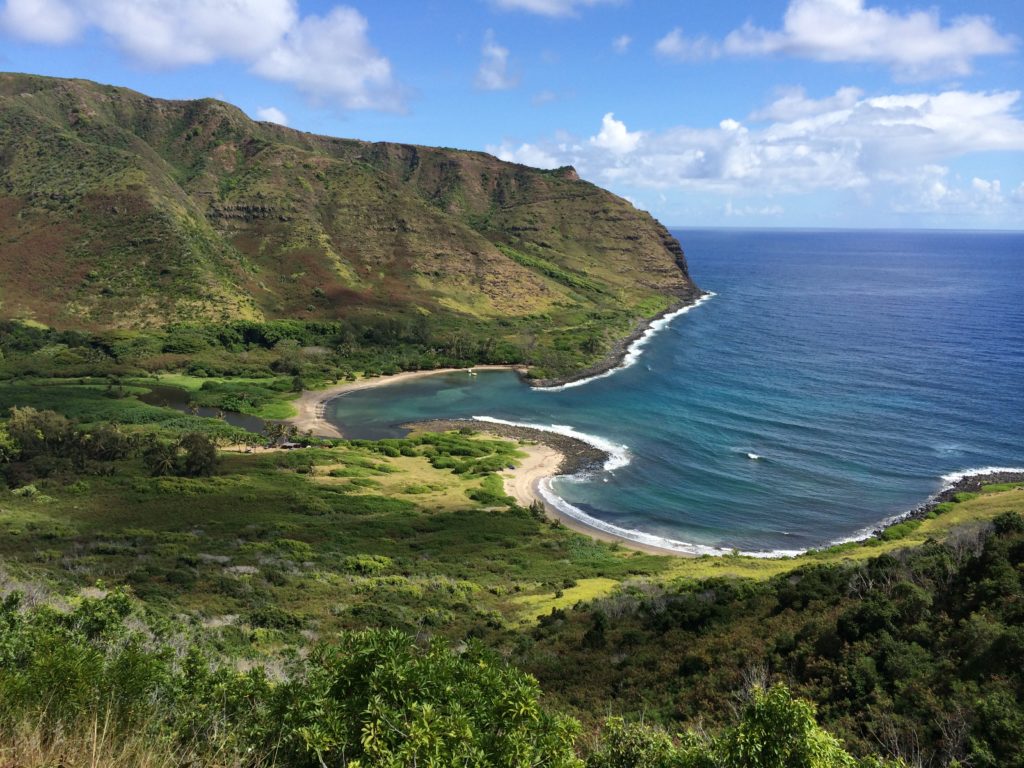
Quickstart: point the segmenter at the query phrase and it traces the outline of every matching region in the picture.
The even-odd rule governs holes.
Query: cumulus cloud
[[[972,177],[969,181],[956,177],[948,167],[932,164],[921,167],[917,172],[890,179],[894,190],[893,210],[900,213],[926,213],[961,217],[970,216],[984,218],[1007,210],[1010,203],[1014,202],[1012,193],[1008,198],[1003,192],[1001,180]]]
[[[601,129],[598,134],[589,139],[589,143],[595,147],[607,150],[617,155],[630,153],[636,149],[643,135],[639,132],[629,132],[624,122],[616,120],[613,113],[608,112],[603,116]]]
[[[160,0],[6,0],[0,13],[0,23],[8,33],[26,40],[55,44],[71,42],[87,30],[98,30],[131,59],[147,66],[168,68],[232,60],[242,62],[258,75],[295,86],[312,97],[354,109],[367,108],[395,109],[400,107],[400,92],[394,81],[388,59],[378,53],[369,42],[367,20],[355,9],[337,5],[324,16],[300,16],[297,0],[181,0],[171,3]]]
[[[148,65],[166,67],[209,63],[221,58],[247,59],[259,56],[274,45],[298,20],[297,10],[290,0],[226,0],[222,2],[207,0],[181,0],[172,4],[159,0],[90,0],[76,3],[83,19],[107,33],[128,56]]]
[[[850,108],[860,100],[864,92],[854,87],[842,87],[832,96],[818,100],[807,98],[805,91],[801,86],[781,90],[778,98],[768,106],[751,114],[750,119],[754,121],[790,121],[803,117]]]
[[[401,105],[394,84],[389,60],[378,54],[368,41],[366,20],[357,10],[345,7],[337,7],[324,17],[308,16],[289,29],[270,50],[253,64],[253,71],[269,79],[291,83],[314,98],[339,100],[344,106],[355,109],[373,108],[396,109]]]
[[[268,107],[261,107],[257,109],[256,114],[258,120],[270,122],[285,126],[288,126],[288,119],[285,113],[276,107],[270,106]]]
[[[509,50],[498,43],[493,30],[486,30],[481,51],[481,62],[478,69],[475,80],[476,87],[482,90],[505,90],[515,87],[518,83],[517,78],[509,73]]]
[[[971,72],[973,59],[980,56],[1010,53],[1016,48],[1017,42],[1012,36],[999,34],[989,17],[963,15],[944,25],[936,9],[911,11],[905,14],[889,11],[881,7],[865,7],[865,0],[791,0],[785,12],[782,29],[768,30],[747,24],[725,37],[723,48],[728,53],[738,55],[788,55],[829,62],[868,62],[888,65],[901,75],[914,78],[949,75],[965,75]]]
[[[663,57],[686,61],[696,61],[717,58],[721,52],[719,45],[707,37],[689,38],[685,37],[681,29],[677,27],[656,42],[655,47],[655,52]]]
[[[702,128],[682,125],[660,131],[631,131],[611,113],[603,116],[599,132],[588,138],[557,136],[518,148],[543,159],[546,167],[574,164],[583,176],[624,191],[642,189],[695,191],[733,196],[761,195],[771,197],[846,190],[866,195],[879,192],[902,199],[907,209],[934,210],[938,204],[997,205],[1012,199],[994,179],[946,178],[948,164],[958,157],[986,151],[1024,152],[1024,121],[1017,114],[1022,97],[1019,91],[993,92],[952,91],[867,97],[847,87],[826,98],[813,99],[794,89],[746,121],[724,117],[716,127]],[[507,146],[508,157],[521,155]],[[768,216],[763,207],[750,212]]]
[[[52,44],[64,44],[77,37],[81,29],[81,21],[74,9],[60,0],[8,0],[0,12],[0,28],[16,37],[33,42]]]
[[[550,17],[559,17],[574,16],[578,14],[578,9],[602,4],[617,3],[622,0],[492,0],[492,4],[499,8],[507,10],[518,10]]]
[[[624,34],[615,38],[612,42],[612,48],[614,52],[621,54],[627,53],[632,42],[632,36]]]
[[[523,143],[517,146],[504,141],[501,145],[488,145],[485,150],[502,160],[539,168],[550,169],[559,167],[560,163],[555,157],[539,147],[528,143]]]

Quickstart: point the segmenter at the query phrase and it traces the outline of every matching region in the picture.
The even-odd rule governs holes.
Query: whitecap
[[[551,481],[556,478],[544,478],[538,485],[538,489],[544,500],[563,514],[589,527],[626,541],[682,554],[720,556],[730,554],[738,550],[691,543],[660,536],[636,529],[627,529],[593,517],[560,497],[551,487]],[[801,554],[803,550],[779,550],[766,551],[738,551],[738,554],[760,558],[790,557]]]
[[[639,359],[644,347],[657,333],[665,328],[676,318],[701,305],[717,295],[713,292],[707,292],[693,303],[659,317],[650,323],[643,333],[628,346],[621,362],[617,365],[607,370],[593,376],[550,387],[533,387],[533,391],[548,392],[555,392],[584,385],[593,381],[610,376],[635,364]]]
[[[1001,467],[987,466],[989,467],[974,468],[946,474],[942,475],[941,478],[945,484],[941,491],[949,490],[962,480],[967,477],[975,475],[984,475],[998,473],[1024,473],[1024,468],[1016,467]]]
[[[628,465],[631,459],[628,446],[621,444],[615,443],[602,437],[581,432],[568,425],[542,425],[531,423],[510,421],[487,416],[474,416],[472,420],[516,427],[527,428],[561,435],[577,439],[603,452],[608,456],[602,468],[609,472]]]
[[[943,483],[940,489],[930,496],[918,507],[885,518],[880,521],[865,527],[848,536],[830,541],[825,547],[857,542],[871,538],[877,530],[883,529],[900,522],[906,519],[921,507],[933,503],[940,494],[953,488],[962,480],[968,477],[996,473],[1024,473],[1024,468],[1018,467],[998,467],[991,466],[967,469],[939,476]]]

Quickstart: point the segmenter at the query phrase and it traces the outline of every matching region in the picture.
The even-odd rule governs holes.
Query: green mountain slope
[[[229,319],[331,319],[383,312],[504,328],[502,336],[526,348],[542,330],[599,329],[588,343],[596,355],[637,321],[697,295],[678,242],[658,222],[626,201],[578,178],[573,168],[544,171],[506,163],[484,153],[328,138],[251,120],[237,108],[215,100],[163,101],[125,89],[82,81],[0,73],[0,316],[91,329],[157,327],[172,321],[214,322]]]

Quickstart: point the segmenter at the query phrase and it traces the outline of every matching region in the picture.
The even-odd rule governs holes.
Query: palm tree
[[[154,439],[143,454],[143,462],[149,470],[152,476],[165,476],[175,474],[178,464],[179,450],[177,445]]]

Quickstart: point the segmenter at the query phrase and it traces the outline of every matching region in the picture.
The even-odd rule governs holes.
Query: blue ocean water
[[[441,375],[348,394],[331,402],[327,415],[350,435],[371,436],[401,434],[397,424],[429,418],[484,416],[544,426],[561,425],[627,447],[629,464],[585,478],[554,480],[551,489],[576,511],[647,541],[659,537],[691,545],[759,552],[800,550],[859,535],[885,519],[916,506],[943,485],[942,475],[985,466],[1024,467],[1024,233],[689,230],[677,232],[697,283],[716,297],[674,320],[650,340],[636,364],[607,377],[560,391],[532,391],[509,372]]]

